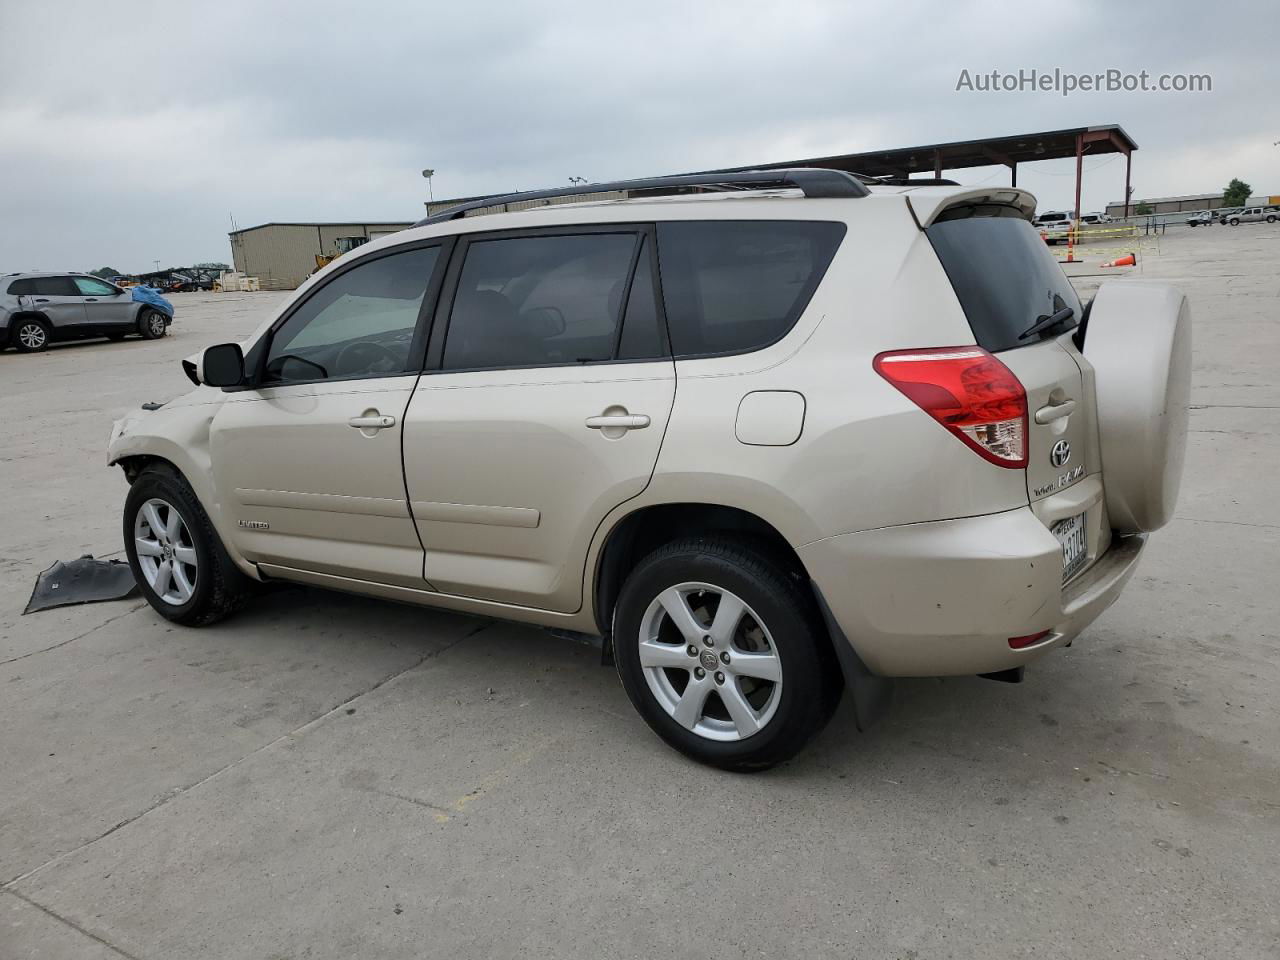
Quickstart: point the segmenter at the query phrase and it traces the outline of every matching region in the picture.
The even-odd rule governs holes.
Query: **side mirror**
[[[201,360],[199,375],[202,382],[207,385],[217,387],[232,387],[241,385],[244,380],[244,362],[241,347],[236,343],[225,343],[212,346],[206,349]]]

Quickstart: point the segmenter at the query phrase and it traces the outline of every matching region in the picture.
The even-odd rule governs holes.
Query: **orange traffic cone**
[[[1101,267],[1111,267],[1132,266],[1136,265],[1136,256],[1133,252],[1128,255],[1100,264]]]

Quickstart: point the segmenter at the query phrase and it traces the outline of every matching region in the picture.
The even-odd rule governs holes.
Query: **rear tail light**
[[[891,384],[985,459],[1002,467],[1021,469],[1027,465],[1027,402],[1024,388],[1015,375],[997,358],[979,347],[943,347],[880,353],[873,361],[874,369]]]

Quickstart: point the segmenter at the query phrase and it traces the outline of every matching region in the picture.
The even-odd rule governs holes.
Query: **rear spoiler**
[[[1032,219],[1037,203],[1036,198],[1030,192],[1017,188],[1003,188],[977,187],[958,190],[954,188],[936,187],[923,187],[905,192],[909,205],[922,228],[931,225],[944,210],[957,206],[977,204],[997,204],[1017,207],[1028,220]]]

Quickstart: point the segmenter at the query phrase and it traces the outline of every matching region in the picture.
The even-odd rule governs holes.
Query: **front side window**
[[[470,242],[453,302],[443,354],[443,368],[449,370],[552,365],[610,360],[614,358],[623,297],[640,235],[632,232],[499,238]]]
[[[672,349],[676,357],[736,353],[758,349],[777,341],[792,328],[821,280],[845,232],[844,224],[812,221],[679,221],[658,224],[657,231],[661,280]]]
[[[343,272],[313,294],[275,331],[266,360],[264,382],[270,383],[393,375],[408,371],[410,351],[422,304],[439,256],[439,247],[428,247],[396,253],[362,262]]]
[[[104,297],[115,296],[119,291],[113,286],[100,280],[89,277],[77,276],[72,278],[81,295],[92,297]]]

